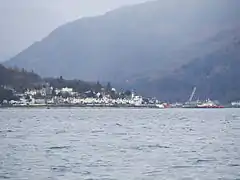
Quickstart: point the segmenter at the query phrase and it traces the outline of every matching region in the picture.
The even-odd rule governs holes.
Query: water
[[[88,109],[75,108],[71,109],[0,109],[0,179],[12,179],[21,180],[25,179],[36,180],[50,179],[55,180],[124,180],[173,180],[177,179],[188,180],[194,179],[198,180],[232,180],[240,179],[240,109],[197,110],[189,109],[168,109],[164,110],[150,109]]]

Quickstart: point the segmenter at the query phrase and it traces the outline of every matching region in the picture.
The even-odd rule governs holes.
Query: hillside
[[[18,90],[24,88],[29,88],[33,86],[34,84],[41,83],[42,81],[42,79],[36,74],[32,72],[27,72],[26,70],[22,69],[21,70],[19,69],[6,68],[2,65],[0,63],[0,86],[3,85],[4,85],[16,88]]]
[[[0,64],[0,81],[1,93],[4,86],[8,88],[13,89],[17,91],[17,92],[21,92],[25,90],[26,89],[40,88],[45,85],[48,84],[55,88],[59,88],[59,89],[67,87],[72,88],[78,92],[82,93],[83,92],[91,90],[96,91],[100,91],[103,86],[99,83],[92,82],[88,82],[80,80],[74,79],[76,80],[69,80],[65,79],[61,76],[58,78],[43,78],[33,72],[29,72],[23,69],[20,70],[18,69],[7,68]]]
[[[203,58],[197,59],[183,66],[167,77],[158,80],[139,82],[138,86],[141,91],[158,97],[164,100],[177,101],[186,101],[190,95],[193,87],[197,87],[196,98],[203,99],[209,98],[223,102],[228,102],[240,99],[240,80],[239,82],[240,74],[239,68],[240,66],[240,36],[233,38],[233,42],[225,47],[220,49],[213,53],[207,55]]]
[[[29,70],[33,70],[43,76],[48,77],[58,77],[62,75],[67,78],[75,78],[96,81],[96,80],[105,81],[123,82],[129,80],[130,82],[140,78],[161,78],[170,74],[176,69],[196,58],[201,58],[211,53],[224,46],[228,41],[231,33],[224,33],[229,31],[234,31],[239,27],[240,5],[240,1],[236,0],[205,0],[199,1],[185,0],[181,1],[177,0],[166,1],[160,0],[122,8],[109,12],[102,16],[80,19],[62,26],[58,28],[41,41],[34,44],[22,52],[5,63],[5,65],[23,67]],[[218,36],[217,43],[211,43],[216,41],[214,38]]]
[[[0,103],[4,100],[10,100],[17,99],[17,97],[15,97],[13,93],[10,89],[13,88],[17,91],[20,92],[22,92],[25,88],[29,88],[33,87],[38,84],[42,82],[41,78],[39,76],[32,72],[26,72],[23,68],[22,70],[16,69],[8,69],[3,66],[0,63]],[[5,85],[8,89],[5,89],[4,87]]]

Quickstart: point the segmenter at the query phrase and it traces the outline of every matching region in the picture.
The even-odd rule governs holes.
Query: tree
[[[25,99],[28,100],[30,100],[30,96],[28,95],[26,95]]]
[[[130,90],[126,90],[128,91],[125,91],[124,95],[125,93],[125,96],[129,96],[127,97],[131,96],[132,92]]]
[[[8,101],[13,100],[17,100],[19,99],[15,96],[14,95],[12,91],[11,90],[7,90],[1,87],[0,88],[0,102],[1,104],[3,100],[7,100]]]
[[[111,92],[112,88],[111,84],[112,83],[108,82],[106,87],[106,91],[109,92]]]
[[[64,80],[62,76],[60,76],[58,80],[57,78],[58,84],[64,83]]]
[[[102,93],[101,95],[100,93],[99,99],[102,99],[103,97]]]
[[[95,91],[97,92],[101,92],[102,86],[98,80],[95,86]]]
[[[26,72],[24,68],[22,68],[21,71],[23,73],[25,73]]]
[[[39,99],[43,98],[43,95],[42,97],[41,93],[38,92],[38,94],[37,92],[35,96],[34,94],[34,98]]]
[[[110,96],[112,99],[116,99],[119,98],[119,94],[114,91],[110,91]]]
[[[63,93],[62,92],[62,97],[65,98],[71,97],[71,95],[67,92]]]
[[[52,96],[56,96],[56,88],[53,87],[52,92]]]
[[[62,93],[60,91],[59,93],[55,95],[58,97],[61,97],[62,95]]]

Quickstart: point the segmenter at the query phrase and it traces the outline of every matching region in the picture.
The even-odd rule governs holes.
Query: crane
[[[189,99],[189,102],[191,102],[196,92],[197,88],[195,87],[194,87],[191,95]]]

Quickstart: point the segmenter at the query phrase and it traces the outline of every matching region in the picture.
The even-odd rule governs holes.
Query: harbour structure
[[[224,106],[223,106],[218,103],[216,103],[216,102],[209,99],[205,100],[206,101],[201,101],[199,100],[193,101],[193,99],[196,93],[197,88],[195,87],[194,87],[189,99],[186,103],[184,103],[182,107],[185,108],[224,108]]]

